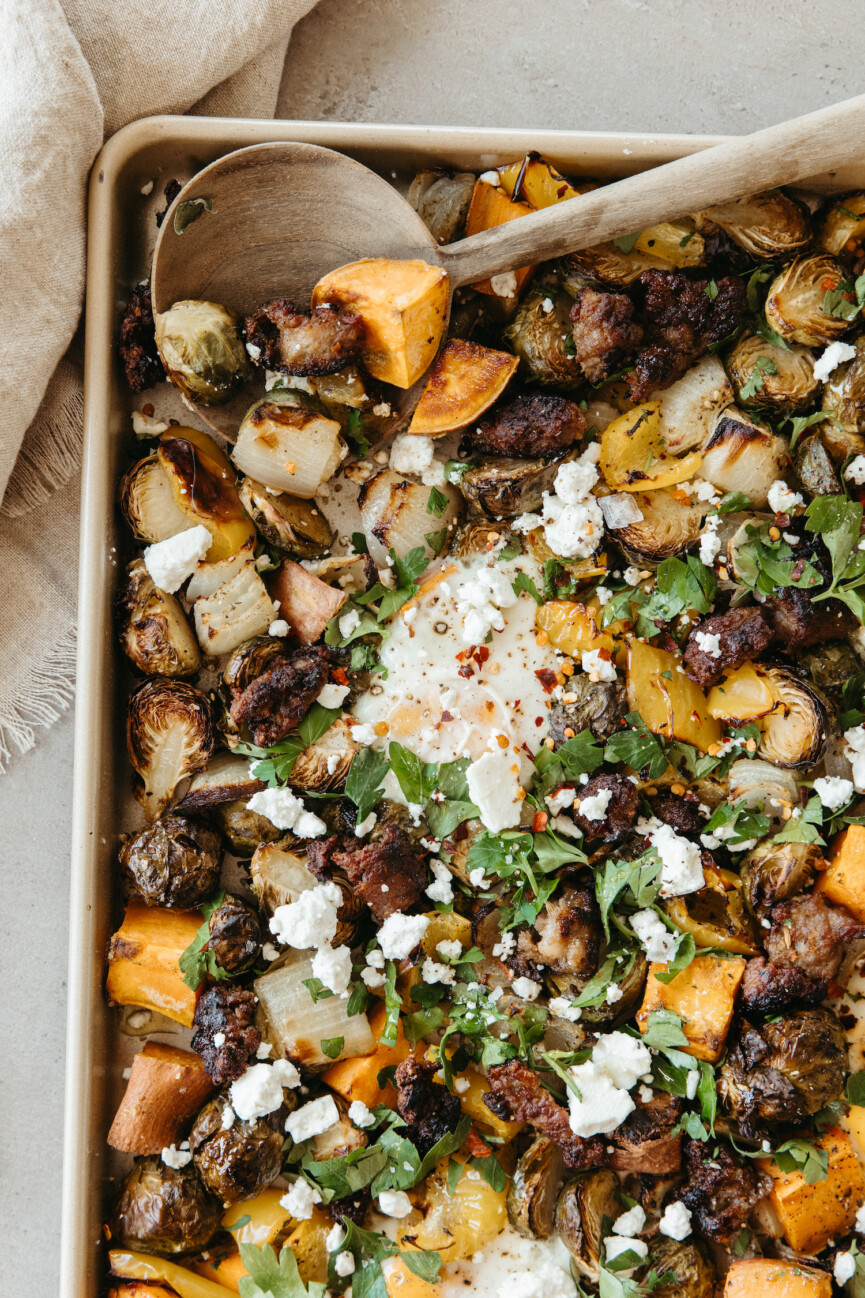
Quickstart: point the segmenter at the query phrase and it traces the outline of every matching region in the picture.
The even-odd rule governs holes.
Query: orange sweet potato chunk
[[[188,1027],[192,1027],[197,994],[183,982],[178,962],[180,955],[194,939],[204,919],[200,911],[175,911],[149,906],[134,898],[128,904],[123,924],[111,938],[106,988],[109,999],[114,1004],[139,1006],[157,1011]]]
[[[770,1198],[781,1222],[787,1242],[796,1252],[810,1255],[820,1252],[833,1237],[839,1237],[851,1231],[858,1210],[865,1200],[865,1178],[848,1137],[840,1129],[831,1129],[814,1142],[828,1154],[828,1174],[826,1178],[808,1185],[801,1171],[783,1172],[771,1161],[761,1162],[760,1166],[774,1181]]]
[[[745,969],[745,959],[728,959],[703,954],[694,960],[668,983],[660,982],[655,974],[667,971],[667,964],[650,963],[643,1003],[636,1017],[637,1024],[641,1032],[646,1032],[650,1013],[668,1009],[682,1018],[682,1030],[689,1044],[681,1050],[699,1059],[715,1063],[721,1055],[732,1020],[736,993]]]
[[[804,1267],[800,1262],[761,1258],[734,1261],[729,1269],[722,1298],[832,1298],[832,1285],[830,1276],[825,1272]]]
[[[859,919],[865,923],[865,826],[851,825],[837,838],[829,867],[820,878],[818,885],[830,900],[846,907]]]
[[[525,202],[512,200],[503,189],[479,178],[475,185],[466,221],[466,237],[479,233],[531,213],[534,209]],[[533,268],[528,266],[514,270],[518,293]],[[490,280],[486,278],[473,285],[475,289],[486,294],[496,296]]]
[[[461,339],[453,339],[448,342],[437,357],[409,427],[409,432],[434,437],[465,427],[480,417],[501,395],[519,365],[518,357]]]

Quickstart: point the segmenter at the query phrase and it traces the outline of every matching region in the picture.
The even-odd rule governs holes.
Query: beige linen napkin
[[[268,116],[274,114],[289,33],[316,0],[163,0],[0,0],[0,591],[0,773],[13,752],[33,747],[36,726],[49,726],[69,704],[73,689],[77,570],[78,474],[81,440],[80,339],[70,348],[83,304],[87,175],[103,139],[131,120],[150,114],[193,112],[211,115]]]

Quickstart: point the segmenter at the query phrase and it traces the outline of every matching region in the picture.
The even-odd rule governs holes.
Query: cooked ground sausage
[[[658,819],[669,825],[679,833],[686,835],[696,835],[703,831],[706,819],[699,810],[700,804],[699,797],[690,790],[683,795],[678,795],[666,790],[661,790],[651,801],[652,811]]]
[[[142,281],[132,289],[120,324],[118,350],[128,385],[133,392],[139,393],[165,380],[165,372],[156,347],[155,328],[152,306],[150,281]]]
[[[261,1036],[254,1024],[256,999],[252,992],[223,983],[216,983],[205,988],[198,1001],[194,1017],[195,1034],[192,1039],[192,1048],[201,1055],[206,1071],[216,1086],[222,1086],[237,1079],[243,1074],[261,1042]],[[214,1039],[220,1033],[224,1039],[221,1045],[216,1046]]]
[[[544,967],[552,972],[588,978],[598,971],[601,944],[601,930],[599,914],[593,888],[586,886],[564,886],[542,909],[531,927],[522,928],[517,935],[516,958],[529,963],[531,968],[520,967],[516,970],[522,975],[537,978],[540,968]]]
[[[165,185],[163,191],[165,202],[165,207],[156,213],[155,219],[157,227],[161,227],[169,208],[181,190],[182,186],[176,179],[170,179]]]
[[[847,606],[834,598],[814,603],[806,590],[794,587],[777,588],[772,595],[766,597],[763,610],[776,639],[789,653],[846,636],[858,625],[852,612]]]
[[[597,1136],[585,1139],[574,1134],[570,1127],[568,1110],[556,1101],[555,1097],[543,1087],[537,1074],[520,1059],[513,1059],[503,1064],[488,1068],[488,1079],[492,1089],[482,1097],[491,1112],[504,1119],[528,1123],[561,1148],[566,1167],[581,1170],[599,1166],[608,1161],[605,1139]]]
[[[680,1198],[691,1211],[695,1225],[705,1237],[727,1248],[746,1225],[752,1209],[771,1190],[772,1180],[757,1170],[752,1164],[740,1165],[723,1145],[712,1146],[712,1158],[707,1157],[707,1147],[700,1141],[688,1140],[685,1145],[684,1158],[688,1179],[680,1193]]]
[[[751,607],[737,607],[726,612],[705,618],[695,625],[689,636],[683,657],[686,672],[689,678],[702,688],[707,689],[717,684],[725,673],[758,656],[768,647],[772,639],[772,632],[759,609]],[[717,657],[701,646],[699,636],[718,636]]]
[[[414,1143],[422,1157],[442,1138],[456,1129],[462,1114],[459,1098],[447,1090],[445,1086],[432,1080],[438,1066],[409,1057],[398,1066],[394,1079],[397,1092],[396,1109],[408,1125],[407,1137]]]
[[[820,1004],[827,994],[827,980],[810,978],[796,966],[767,962],[763,957],[748,960],[740,988],[740,1001],[743,1012],[748,1016],[757,1017],[775,1015],[796,1007],[812,1007]]]
[[[319,306],[309,314],[299,311],[289,299],[281,298],[265,303],[254,313],[243,320],[243,334],[247,349],[256,364],[281,373],[300,376],[323,376],[339,370],[358,358],[364,336],[363,319],[356,313],[330,306]]]
[[[578,792],[574,805],[573,818],[576,825],[587,839],[596,842],[612,843],[620,840],[631,827],[636,819],[639,807],[639,797],[636,786],[626,776],[606,773],[593,777]],[[600,819],[591,819],[580,810],[588,800],[604,793],[610,793],[606,808]]]
[[[837,974],[850,943],[865,936],[865,927],[846,908],[827,902],[821,893],[813,893],[782,902],[772,908],[770,914],[771,928],[765,933],[764,944],[769,961],[776,964],[796,967],[812,980],[831,979]]]
[[[586,287],[578,294],[570,313],[576,357],[586,378],[593,384],[598,384],[623,366],[639,345],[643,334],[642,328],[633,321],[635,306],[626,294],[602,292]]]
[[[494,455],[535,458],[556,455],[566,450],[584,434],[586,427],[586,417],[575,402],[557,394],[528,391],[495,406],[481,421],[466,432],[464,441],[473,451]]]
[[[615,1147],[610,1165],[617,1171],[656,1175],[670,1175],[678,1172],[681,1165],[682,1134],[675,1130],[682,1111],[682,1100],[657,1090],[650,1099],[643,1101],[637,1093],[633,1097],[636,1107],[626,1120],[609,1135],[609,1143]]]
[[[369,907],[375,921],[380,924],[395,912],[406,910],[420,900],[427,885],[427,856],[416,849],[403,829],[394,825],[387,825],[379,840],[360,846],[334,836],[326,840],[310,841],[308,849],[308,860],[311,871],[319,878],[328,878],[334,868],[343,872],[350,881],[355,891]]]
[[[327,649],[319,644],[287,652],[276,658],[269,667],[241,691],[235,693],[230,712],[235,724],[247,726],[255,744],[266,748],[285,738],[304,716],[326,683],[330,657]]]
[[[643,295],[643,314],[646,348],[636,356],[634,368],[625,378],[634,402],[645,401],[654,391],[665,388],[683,376],[692,363],[706,352],[710,345],[729,335],[739,324],[745,311],[746,297],[743,282],[739,276],[726,276],[716,281],[692,280],[680,272],[651,269],[642,272],[636,284]]]

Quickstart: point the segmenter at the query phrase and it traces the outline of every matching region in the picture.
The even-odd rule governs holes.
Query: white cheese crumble
[[[553,794],[545,796],[545,801],[552,815],[557,816],[567,807],[572,806],[577,792],[574,788],[562,787]]]
[[[479,808],[480,818],[485,827],[494,833],[517,826],[520,821],[524,794],[519,779],[519,767],[512,754],[507,750],[486,753],[477,761],[470,764],[465,773],[471,801]]]
[[[571,1022],[579,1021],[582,1015],[582,1008],[572,1005],[570,1001],[564,996],[558,996],[550,999],[548,1003],[548,1007],[551,1014]]]
[[[432,900],[446,905],[453,900],[454,894],[451,874],[445,863],[432,857],[429,863],[435,880],[425,890],[425,894]]]
[[[499,941],[492,947],[492,957],[498,959],[507,959],[513,952],[516,948],[516,939],[514,933],[509,930],[502,933]]]
[[[722,516],[715,514],[706,518],[704,529],[700,540],[699,557],[701,562],[708,567],[712,567],[721,549],[721,539],[716,535]]]
[[[854,1225],[857,1233],[865,1234],[865,1203],[858,1210],[856,1216]]]
[[[270,921],[270,930],[282,944],[298,949],[323,946],[331,943],[337,931],[337,914],[342,901],[342,891],[333,881],[316,886],[301,893],[296,901],[277,907]]]
[[[175,1144],[163,1148],[161,1152],[161,1159],[163,1163],[175,1170],[179,1170],[188,1165],[192,1160],[192,1154],[189,1150],[189,1141],[184,1141],[178,1149]]]
[[[408,916],[396,911],[385,920],[378,932],[378,940],[382,955],[387,959],[398,960],[406,958],[419,944],[423,938],[430,921],[428,917],[422,915]]]
[[[604,607],[613,597],[614,591],[602,585],[596,588],[595,595],[601,607]]]
[[[611,1236],[604,1239],[605,1258],[608,1262],[627,1252],[632,1251],[642,1260],[646,1259],[648,1255],[648,1246],[646,1242],[637,1238],[622,1236]],[[622,1271],[616,1274],[624,1274]]]
[[[421,973],[422,981],[427,984],[438,984],[449,985],[455,983],[455,970],[450,966],[438,962],[427,956],[421,965]]]
[[[367,1128],[375,1124],[376,1119],[373,1114],[365,1103],[360,1100],[353,1100],[349,1106],[348,1111],[348,1117],[353,1124],[361,1128]]]
[[[272,1052],[272,1046],[268,1043],[262,1040],[256,1050],[256,1057],[259,1061],[268,1059]]]
[[[226,1104],[223,1110],[221,1121],[221,1130],[226,1131],[231,1129],[236,1119],[236,1115],[234,1110],[230,1104]]]
[[[483,886],[486,872],[484,867],[478,867],[469,872],[469,881],[472,887],[479,888]]]
[[[803,504],[803,497],[798,493],[791,490],[783,480],[777,479],[771,485],[768,492],[768,503],[771,509],[777,514],[788,514],[795,508]]]
[[[845,752],[852,765],[853,782],[857,792],[865,792],[865,725],[845,730],[843,737],[845,744]]]
[[[700,848],[675,832],[670,826],[654,817],[649,819],[641,818],[637,821],[637,832],[645,835],[658,853],[661,863],[661,896],[685,896],[702,888],[705,882],[702,868]]]
[[[541,514],[525,514],[514,520],[513,528],[524,533],[542,526],[547,544],[561,558],[585,558],[592,554],[602,542],[604,531],[604,517],[600,504],[590,492],[598,477],[597,462],[600,455],[600,443],[591,443],[578,459],[562,465],[558,470],[554,484],[554,494],[544,493]]]
[[[355,829],[355,837],[360,838],[365,837],[374,827],[377,822],[377,814],[372,810],[362,821],[357,823]]]
[[[312,1218],[315,1205],[321,1203],[321,1195],[317,1188],[311,1185],[302,1178],[298,1178],[290,1186],[286,1194],[280,1198],[280,1206],[286,1209],[293,1218],[300,1220],[308,1220]]]
[[[409,474],[420,477],[423,484],[431,487],[444,485],[445,480],[444,465],[434,459],[434,441],[427,436],[408,433],[401,433],[395,438],[390,451],[389,467],[397,473]]]
[[[501,610],[513,607],[518,598],[507,575],[501,569],[484,567],[473,578],[463,582],[457,589],[457,613],[462,619],[462,635],[465,643],[471,645],[483,644],[492,630],[500,632],[505,629],[505,620]]]
[[[316,702],[326,709],[333,709],[341,707],[350,692],[350,687],[336,684],[327,684],[322,689],[316,699]]]
[[[695,641],[699,649],[711,657],[716,660],[721,658],[720,638],[719,634],[703,632],[699,630],[694,633]]]
[[[265,789],[255,793],[246,805],[248,809],[265,817],[278,829],[292,830],[298,837],[307,838],[317,837],[326,832],[327,826],[314,813],[307,811],[301,799],[295,796],[287,787],[275,787]]]
[[[445,939],[438,943],[436,949],[437,953],[445,960],[456,961],[462,953],[463,948],[461,942],[455,939],[451,940]]]
[[[626,583],[632,587],[638,585],[640,578],[640,572],[638,568],[632,565],[630,565],[623,570],[622,576]]]
[[[616,667],[609,657],[604,657],[601,649],[582,650],[581,657],[581,666],[583,671],[598,681],[613,681],[617,679]]]
[[[686,1078],[686,1098],[692,1099],[696,1096],[700,1075],[698,1069],[690,1069]]]
[[[829,776],[815,779],[813,787],[823,807],[832,811],[837,810],[851,800],[854,792],[853,782],[841,777]]]
[[[412,1203],[405,1191],[393,1190],[385,1190],[378,1196],[377,1205],[381,1213],[392,1218],[399,1219],[407,1217],[412,1212]]]
[[[646,1222],[646,1214],[643,1208],[638,1204],[617,1217],[612,1226],[612,1233],[619,1236],[635,1236],[642,1230]]]
[[[168,430],[169,424],[157,417],[148,415],[142,410],[134,410],[131,415],[133,431],[136,436],[141,437],[153,438]]]
[[[607,987],[605,995],[606,1003],[612,1005],[622,999],[624,993],[620,987],[615,983],[610,983]]]
[[[541,990],[541,984],[527,977],[518,977],[513,979],[512,985],[512,989],[515,995],[521,999],[530,1001],[534,1001],[538,996]]]
[[[271,637],[284,637],[288,635],[290,630],[288,622],[284,619],[276,619],[269,624],[268,633]]]
[[[197,525],[165,540],[149,546],[143,551],[143,562],[156,587],[166,593],[175,593],[187,578],[192,575],[200,561],[204,559],[212,543],[211,533],[202,525]]]
[[[661,1234],[677,1241],[683,1241],[691,1232],[691,1212],[683,1202],[675,1201],[667,1205],[659,1223],[659,1230]]]
[[[849,1251],[843,1251],[836,1254],[833,1267],[833,1275],[836,1282],[842,1288],[856,1274],[856,1259]]]
[[[607,789],[587,797],[583,797],[580,801],[578,810],[581,817],[591,822],[598,822],[604,819],[610,802],[612,798],[612,790]]]
[[[285,1123],[285,1129],[295,1142],[299,1143],[327,1131],[339,1121],[339,1113],[332,1096],[328,1095],[307,1103],[289,1115]]]
[[[355,1273],[356,1265],[354,1257],[350,1250],[345,1250],[338,1255],[334,1263],[334,1269],[337,1275],[344,1278]]]
[[[349,946],[332,947],[324,944],[315,954],[312,964],[312,974],[322,982],[324,986],[336,994],[341,995],[347,991],[351,978],[352,969],[351,952]]]
[[[283,1087],[296,1088],[300,1083],[300,1074],[294,1065],[284,1060],[278,1060],[271,1064],[261,1063],[250,1066],[245,1073],[230,1085],[230,1103],[236,1115],[245,1121],[252,1121],[276,1111],[283,1103]]]
[[[340,1248],[346,1238],[346,1234],[345,1230],[341,1224],[337,1223],[331,1229],[328,1233],[325,1239],[325,1247],[328,1252],[333,1252]]]
[[[585,1063],[573,1066],[570,1072],[580,1092],[581,1099],[569,1090],[570,1127],[576,1135],[586,1138],[615,1130],[636,1107],[628,1091],[651,1066],[651,1057],[647,1047],[623,1033],[614,1031],[601,1037],[594,1048],[592,1058]]]
[[[352,609],[338,619],[338,627],[341,638],[345,639],[349,636],[357,629],[360,624],[360,612],[356,609]]]
[[[377,737],[373,723],[356,723],[351,730],[351,738],[357,743],[364,746],[368,746],[373,744]]]
[[[860,454],[853,459],[844,471],[844,476],[846,480],[851,481],[857,485],[865,485],[865,455]]]
[[[675,953],[677,942],[675,935],[669,932],[655,911],[644,908],[631,916],[629,922],[641,943],[648,961],[656,963],[667,963],[672,959]]]
[[[517,289],[517,282],[515,273],[512,269],[490,277],[490,285],[495,295],[502,297],[511,297],[516,295]]]
[[[814,362],[813,373],[815,380],[823,383],[838,366],[856,357],[856,348],[852,345],[839,340],[829,344],[823,352]]]

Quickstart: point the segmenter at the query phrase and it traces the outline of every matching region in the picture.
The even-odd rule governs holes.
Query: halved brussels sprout
[[[296,840],[287,835],[281,840],[260,845],[255,852],[250,866],[251,886],[265,912],[272,915],[278,907],[296,901],[301,894],[315,887],[318,881],[309,869],[305,857],[292,849]],[[365,911],[365,905],[346,880],[337,875],[334,879],[342,893],[342,901],[339,907],[337,932],[333,940],[334,945],[343,945],[354,940]]]
[[[168,1166],[155,1155],[138,1160],[127,1178],[110,1224],[112,1244],[146,1253],[167,1255],[197,1252],[207,1246],[221,1227],[222,1208],[218,1200],[208,1193],[191,1165],[178,1169]]]
[[[257,912],[243,899],[228,892],[221,903],[211,914],[208,921],[209,937],[205,948],[213,955],[217,965],[228,974],[234,976],[252,967],[260,957],[262,942],[262,932]]]
[[[553,1231],[557,1199],[563,1178],[564,1164],[561,1149],[551,1141],[538,1135],[519,1158],[508,1189],[507,1208],[509,1223],[520,1235],[535,1239],[547,1239]]]
[[[605,1002],[598,1006],[587,1006],[582,1009],[581,1024],[595,1026],[624,1021],[634,1014],[642,997],[648,972],[648,963],[643,952],[639,951],[635,956],[631,969],[617,984],[622,995],[619,1000],[612,1004]],[[580,984],[563,976],[546,973],[544,981],[552,985],[557,995],[576,996],[586,983]]]
[[[652,1289],[652,1298],[711,1298],[715,1292],[716,1269],[713,1261],[703,1245],[691,1239],[682,1242],[660,1235],[653,1240],[651,1247],[651,1268],[661,1279],[672,1274],[675,1278],[657,1285]]]
[[[167,376],[190,401],[207,406],[222,405],[251,375],[252,371],[239,330],[239,319],[234,313],[217,303],[189,299],[174,303],[166,312],[157,315],[155,326],[156,345]]]
[[[165,473],[173,493],[176,506],[185,517],[184,528],[201,524],[211,533],[212,542],[206,556],[208,564],[221,561],[241,550],[255,538],[255,530],[240,501],[234,482],[234,471],[224,467],[224,457],[215,458],[201,446],[201,435],[195,435],[194,430],[171,429],[176,436],[163,437],[157,451],[157,458]],[[194,435],[186,437],[187,430]]]
[[[407,197],[410,204],[418,214],[439,244],[449,244],[462,234],[476,180],[475,174],[466,172],[454,172],[439,169],[420,171],[413,179]]]
[[[756,194],[703,210],[695,217],[701,229],[709,222],[723,230],[737,245],[756,258],[766,260],[795,254],[807,245],[811,237],[811,227],[808,213],[804,206],[781,190]]]
[[[629,497],[638,505],[643,518],[620,528],[607,528],[607,533],[622,549],[630,560],[639,567],[654,568],[664,559],[681,553],[697,542],[700,534],[704,507],[681,498],[683,492],[668,487]]]
[[[798,342],[810,347],[832,342],[850,330],[850,321],[827,313],[822,309],[826,294],[845,278],[846,270],[837,260],[823,253],[799,258],[783,269],[770,286],[765,305],[766,323],[788,342]]]
[[[308,500],[303,500],[285,493],[274,493],[251,478],[244,478],[239,489],[239,498],[265,541],[282,552],[306,558],[315,558],[324,554],[332,544],[336,534],[319,508]]]
[[[780,820],[782,808],[798,804],[798,790],[795,776],[779,769],[767,761],[743,759],[734,762],[728,773],[728,786],[730,800],[752,810],[757,810],[773,819]]]
[[[782,474],[786,459],[787,443],[768,428],[731,405],[719,416],[711,436],[705,447],[699,474],[722,492],[742,492],[757,509],[766,505],[770,487]]]
[[[244,1121],[229,1113],[228,1095],[217,1095],[202,1108],[193,1125],[189,1138],[195,1168],[205,1187],[226,1205],[251,1197],[273,1182],[281,1172],[283,1136],[280,1130],[279,1113],[251,1121]],[[223,1125],[233,1116],[228,1126]]]
[[[568,694],[576,696],[572,702],[555,706],[550,713],[550,733],[557,748],[585,729],[590,730],[596,741],[603,742],[615,731],[621,728],[621,723],[628,708],[625,682],[618,674],[614,681],[592,681],[587,672],[573,675],[568,682]]]
[[[705,886],[698,891],[687,896],[669,898],[663,904],[663,908],[679,929],[692,934],[698,947],[718,947],[734,953],[755,956],[760,954],[761,948],[756,928],[746,910],[737,877],[727,872],[706,869],[705,873]]]
[[[825,210],[818,238],[820,246],[833,256],[838,256],[856,249],[860,245],[865,234],[865,192],[860,191],[837,199]],[[853,250],[848,246],[853,243]]]
[[[127,522],[138,540],[150,544],[166,540],[190,527],[188,515],[177,506],[170,482],[155,452],[133,464],[122,479],[119,491],[120,506]]]
[[[182,799],[176,809],[183,812],[208,809],[241,799],[248,801],[254,794],[265,787],[263,782],[250,776],[250,760],[226,751],[216,753],[208,763],[206,768],[193,777]]]
[[[813,373],[814,361],[812,354],[804,348],[796,346],[783,348],[768,342],[757,334],[743,333],[736,341],[726,358],[727,370],[736,392],[736,399],[746,404],[755,405],[770,412],[789,413],[805,409],[812,404],[820,386]]]
[[[575,458],[577,451],[571,448],[564,456],[532,460],[503,457],[489,460],[463,473],[459,481],[459,487],[465,498],[487,517],[507,519],[540,508],[545,493],[552,492],[556,475],[561,464]]]
[[[861,672],[861,661],[852,646],[842,641],[822,644],[814,648],[801,651],[800,663],[816,687],[840,703],[840,694],[849,678]]]
[[[247,808],[248,799],[245,797],[239,800],[221,803],[213,808],[213,814],[233,854],[242,859],[250,858],[261,844],[275,841],[282,836],[282,832],[265,817]]]
[[[857,435],[857,440],[851,444],[844,443],[838,449],[842,457],[861,453],[862,448],[860,435],[865,432],[865,335],[861,335],[851,343],[856,349],[856,356],[836,368],[829,377],[823,388],[820,404],[833,418],[820,426],[829,436],[828,446],[837,454],[831,439],[837,437],[839,431],[834,422],[840,423],[840,432]]]
[[[326,415],[338,422],[342,431],[354,435],[363,434],[373,444],[395,430],[402,420],[399,408],[388,399],[384,388],[358,369],[356,365],[350,364],[332,374],[302,377],[279,375],[272,381],[268,380],[267,391],[274,394],[283,391],[292,391],[311,412]]]
[[[296,760],[289,777],[289,782],[293,787],[312,792],[331,792],[343,786],[347,777],[349,768],[359,746],[351,737],[351,727],[344,717],[339,717],[325,734],[301,753]]]
[[[256,679],[269,669],[277,659],[281,659],[285,654],[285,643],[282,638],[266,635],[254,637],[245,641],[232,652],[223,671],[223,683],[233,692],[241,693]]]
[[[766,673],[769,684],[779,705],[763,720],[759,751],[764,759],[777,766],[787,769],[807,769],[815,765],[821,758],[825,749],[830,722],[830,713],[826,701],[816,689],[787,669],[774,667]]]
[[[577,1174],[566,1182],[556,1203],[555,1222],[556,1232],[572,1256],[575,1267],[588,1280],[597,1283],[599,1276],[600,1253],[602,1244],[604,1218],[611,1222],[620,1214],[620,1202],[618,1196],[619,1183],[616,1174],[607,1168]]]
[[[125,840],[118,860],[147,905],[185,910],[199,906],[213,894],[219,883],[222,853],[219,834],[208,826],[169,813]]]
[[[800,894],[809,887],[817,870],[825,868],[825,861],[818,847],[814,844],[794,843],[777,843],[766,841],[747,854],[741,865],[742,892],[745,902],[752,913],[759,918],[766,916],[775,904]]]
[[[622,251],[615,240],[569,254],[559,262],[560,278],[565,288],[575,296],[588,281],[627,288],[645,269],[668,269],[700,266],[705,254],[705,241],[690,219],[683,218],[643,229],[629,253]]]
[[[142,560],[137,558],[127,567],[125,579],[118,593],[118,607],[121,646],[134,665],[145,674],[169,677],[184,677],[194,674],[200,666],[200,656],[197,643],[179,601],[172,595],[157,589]]]
[[[368,1136],[351,1122],[344,1111],[344,1105],[338,1103],[340,1115],[337,1121],[324,1132],[314,1136],[312,1144],[312,1157],[317,1161],[323,1161],[345,1157],[357,1150],[366,1147],[368,1143]]]
[[[817,427],[799,439],[794,452],[794,462],[797,474],[802,485],[811,496],[840,494],[843,490],[841,481],[834,462],[825,445],[822,433]]]
[[[565,391],[579,387],[583,381],[582,372],[572,350],[568,352],[566,345],[571,336],[572,328],[569,315],[572,300],[559,289],[551,288],[549,293],[531,291],[521,304],[514,319],[503,332],[519,359],[524,378],[528,376],[542,387],[549,386]]]
[[[209,701],[201,691],[186,682],[164,678],[153,678],[141,685],[129,698],[127,712],[127,750],[131,764],[138,778],[134,782],[134,793],[149,820],[155,820],[168,806],[181,782],[203,768],[213,752],[215,742]]]
[[[453,535],[448,553],[456,557],[473,557],[490,554],[497,546],[521,540],[505,523],[492,523],[483,518],[471,518],[456,529]]]
[[[339,422],[319,412],[321,408],[302,393],[292,390],[277,390],[253,405],[243,418],[231,457],[241,472],[263,484],[303,499],[311,499],[322,484],[330,479],[338,467],[346,449],[341,437]]]

